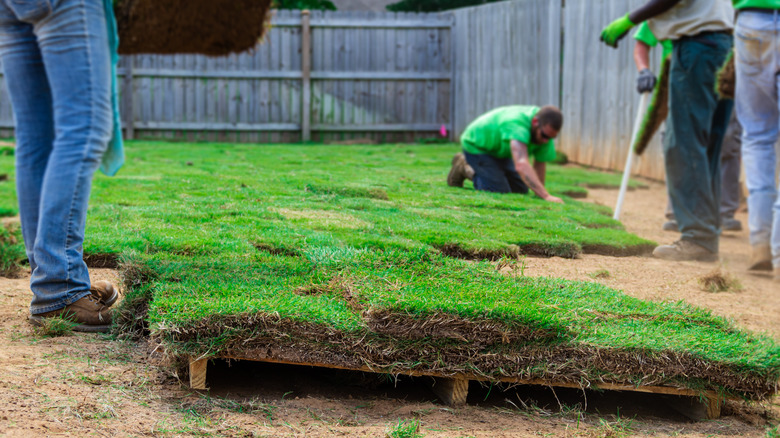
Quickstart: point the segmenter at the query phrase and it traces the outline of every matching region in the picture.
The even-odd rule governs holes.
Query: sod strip
[[[664,304],[644,302],[597,284],[548,279],[506,278],[490,263],[466,263],[429,252],[355,250],[348,248],[320,248],[296,257],[271,255],[239,256],[201,259],[169,255],[141,256],[133,266],[143,265],[152,288],[148,319],[153,333],[174,353],[191,356],[205,355],[332,363],[343,366],[474,373],[487,376],[515,376],[556,380],[667,385],[729,392],[758,400],[775,392],[780,370],[780,347],[771,339],[741,331],[723,319],[681,303]],[[487,328],[486,332],[474,332],[468,328]]]
[[[532,196],[491,194],[447,187],[444,180],[451,155],[458,150],[458,146],[275,146],[180,144],[130,142],[127,147],[128,163],[115,178],[96,177],[89,211],[85,252],[104,266],[124,250],[196,255],[215,254],[225,251],[250,252],[252,246],[286,252],[323,244],[381,249],[436,248],[448,255],[472,259],[494,259],[521,254],[543,256],[575,257],[583,251],[620,256],[646,253],[654,244],[625,232],[621,224],[611,219],[609,209],[572,200],[566,206],[552,205]],[[556,177],[566,189],[567,180],[585,184],[620,183],[616,175],[585,171],[579,168],[550,166],[550,189],[555,193]],[[11,191],[3,193],[0,186],[0,205],[15,206]],[[0,156],[0,166],[12,167],[13,157]]]

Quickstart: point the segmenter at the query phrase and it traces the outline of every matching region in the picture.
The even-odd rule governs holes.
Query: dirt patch
[[[268,25],[268,16],[271,0],[120,0],[115,7],[120,40],[119,53],[124,54],[153,53],[158,54],[175,54],[179,53],[200,54],[215,56],[241,52],[256,47]]]

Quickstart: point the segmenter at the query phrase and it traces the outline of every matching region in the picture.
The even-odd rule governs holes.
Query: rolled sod
[[[242,52],[255,46],[262,37],[268,25],[271,0],[116,0],[115,9],[120,39],[119,53],[124,54],[152,53],[157,54],[200,54],[216,56]]]

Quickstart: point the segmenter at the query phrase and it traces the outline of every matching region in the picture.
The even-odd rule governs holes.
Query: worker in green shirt
[[[778,96],[777,74],[780,57],[780,0],[734,0],[733,4],[738,13],[735,31],[735,60],[736,79],[735,102],[736,112],[743,131],[742,159],[744,163],[748,193],[748,219],[752,252],[749,269],[757,271],[773,271],[774,280],[780,284],[780,188],[775,177],[780,170],[775,144],[780,132],[780,100]]]
[[[466,129],[461,138],[463,153],[456,154],[452,161],[452,167],[447,180],[449,186],[462,187],[465,179],[472,179],[476,190],[500,193],[528,193],[529,189],[546,201],[564,203],[560,198],[550,195],[545,188],[546,163],[554,160],[556,156],[553,139],[557,137],[563,123],[563,116],[557,107],[548,105],[543,107],[515,105],[497,108],[477,118]]]
[[[720,205],[721,225],[722,231],[741,231],[743,227],[741,222],[734,217],[740,203],[740,184],[739,180],[741,169],[741,137],[742,131],[735,113],[732,113],[728,128],[724,138],[721,153],[721,194]],[[638,71],[637,84],[637,90],[640,94],[652,92],[656,84],[656,77],[650,69],[649,56],[650,49],[660,44],[651,30],[647,22],[642,22],[633,37],[636,41],[634,48],[634,60]],[[665,213],[667,220],[663,225],[663,230],[668,231],[679,232],[679,227],[674,215],[671,201],[669,201]],[[668,40],[660,41],[662,48],[662,60],[672,55],[673,47],[672,42]],[[664,137],[665,133],[662,131],[660,136]]]

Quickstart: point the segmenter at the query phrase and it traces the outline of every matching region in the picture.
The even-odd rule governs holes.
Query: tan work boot
[[[772,256],[770,244],[752,245],[752,251],[749,270],[760,271],[772,271]]]
[[[111,307],[117,300],[119,296],[117,288],[111,283],[105,280],[102,280],[92,283],[90,290],[92,296],[103,302],[106,307]]]
[[[112,319],[112,311],[102,302],[91,295],[88,295],[61,309],[36,315],[30,315],[29,320],[33,325],[40,326],[44,324],[47,318],[59,317],[79,324],[73,328],[73,331],[86,332],[105,332],[109,331]]]
[[[673,261],[696,261],[715,262],[719,260],[718,253],[710,251],[699,245],[686,240],[679,240],[670,245],[657,246],[653,252],[653,256],[664,260]]]
[[[447,184],[452,187],[463,187],[465,179],[473,180],[474,175],[474,171],[468,164],[463,153],[457,153],[452,160],[452,166],[447,178]]]

